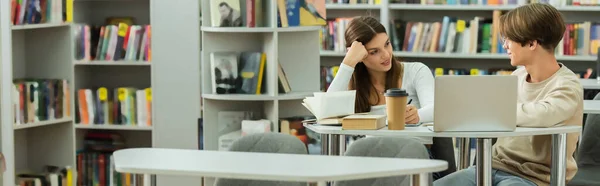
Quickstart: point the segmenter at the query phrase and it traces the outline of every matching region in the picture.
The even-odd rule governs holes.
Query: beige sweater
[[[518,90],[517,119],[517,125],[521,127],[550,127],[567,125],[576,126],[581,126],[583,118],[583,89],[579,82],[579,78],[570,70],[561,63],[561,67],[554,75],[542,82],[536,83],[530,83],[526,81],[528,74],[524,68],[517,69],[513,74],[519,77]],[[545,135],[543,136],[532,136],[499,138],[493,148],[492,160],[493,168],[505,171],[528,179],[540,186],[549,185],[551,170],[551,135]],[[578,138],[579,133],[567,134],[567,159],[566,178],[567,182],[571,180],[577,171],[577,166],[573,156]]]

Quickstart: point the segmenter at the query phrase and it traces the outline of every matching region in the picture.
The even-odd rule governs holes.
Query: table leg
[[[478,138],[476,147],[477,151],[476,175],[477,186],[492,186],[492,179],[491,175],[492,169],[492,139],[482,139]]]
[[[470,160],[470,138],[457,138],[458,150],[458,155],[457,170],[460,170],[468,168],[471,165]]]
[[[143,182],[142,186],[143,185],[153,186],[155,182],[152,182],[152,179],[153,175],[149,174],[143,174]]]
[[[409,180],[409,185],[414,186],[428,186],[429,184],[429,173],[422,173],[420,174],[410,175]]]
[[[346,135],[339,135],[339,155],[341,156],[345,154],[347,148],[346,144],[347,145]]]
[[[329,155],[336,156],[340,155],[340,151],[339,153],[340,147],[339,148],[340,140],[340,135],[335,134],[331,134],[329,137],[329,147],[328,152],[329,150]]]
[[[328,155],[329,153],[329,137],[331,137],[327,134],[323,134],[319,135],[321,136],[321,155]]]
[[[566,182],[565,178],[566,176],[566,140],[567,134],[552,134],[552,153],[551,160],[552,158],[551,175],[551,185],[556,186],[565,186]]]

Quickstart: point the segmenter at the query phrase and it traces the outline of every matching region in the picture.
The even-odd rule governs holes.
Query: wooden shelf
[[[144,61],[75,61],[73,64],[77,66],[82,65],[95,65],[114,66],[150,66],[151,64],[150,62]]]
[[[49,120],[37,122],[21,124],[13,124],[13,129],[16,130],[31,128],[46,126],[65,123],[73,121],[71,117],[65,117],[65,118]]]
[[[79,129],[83,129],[102,130],[131,130],[146,131],[150,131],[154,130],[152,126],[140,126],[126,125],[106,124],[75,124],[75,128]]]
[[[11,28],[13,30],[22,30],[39,29],[46,28],[63,27],[68,26],[71,24],[69,23],[42,23],[40,24],[35,24],[17,25],[12,25]]]

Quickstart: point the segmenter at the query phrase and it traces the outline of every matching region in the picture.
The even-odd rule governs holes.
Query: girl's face
[[[385,33],[379,33],[370,41],[365,45],[368,55],[363,62],[368,69],[373,71],[386,72],[391,69],[392,64],[393,50],[388,35]]]

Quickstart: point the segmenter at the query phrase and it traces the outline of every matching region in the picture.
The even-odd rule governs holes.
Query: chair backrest
[[[585,122],[584,127],[577,151],[576,159],[578,170],[572,179],[569,181],[568,186],[579,186],[600,185],[600,179],[597,175],[600,170],[600,143],[597,142],[600,140],[600,114],[588,114]],[[594,98],[594,100],[600,100],[600,94],[597,94]]]
[[[304,143],[297,138],[291,135],[279,133],[262,133],[258,134],[253,134],[242,137],[232,143],[229,151],[248,152],[276,153],[295,154],[307,154],[307,149]],[[308,183],[298,182],[270,181],[253,180],[231,179],[221,179],[217,178],[215,182],[214,186],[306,186]],[[280,166],[286,166],[285,164]],[[260,167],[256,168],[260,170]]]
[[[383,157],[390,158],[406,158],[429,159],[429,156],[427,150],[423,144],[417,140],[413,138],[387,137],[366,137],[358,140],[351,144],[345,154],[345,156]],[[340,181],[334,183],[335,186],[387,186],[391,185],[398,186],[410,185],[410,176],[396,176],[394,177],[388,177],[356,180]],[[429,185],[432,185],[431,173],[429,179]]]
[[[577,162],[578,166],[587,166],[591,165],[600,166],[600,143],[597,142],[600,141],[600,114],[588,114],[585,123],[584,128],[581,139],[578,149],[577,156]],[[600,94],[597,94],[594,98],[594,100],[600,100]]]

